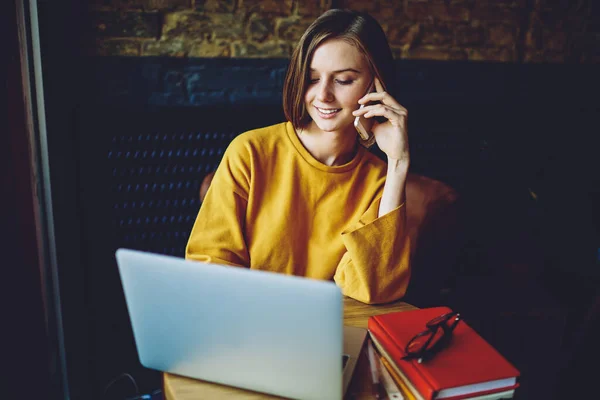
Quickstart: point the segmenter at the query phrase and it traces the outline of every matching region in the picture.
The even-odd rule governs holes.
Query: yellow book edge
[[[381,359],[384,365],[388,370],[400,388],[404,393],[405,397],[410,400],[424,400],[424,399],[408,379],[404,373],[392,362],[390,362],[391,358],[387,352],[374,336],[375,335],[370,335],[370,337],[377,350],[381,355]]]
[[[385,368],[389,373],[392,378],[398,386],[400,391],[407,400],[417,400],[417,399],[410,390],[406,383],[403,380],[393,369],[389,362],[384,358],[386,357],[381,356],[381,361]]]

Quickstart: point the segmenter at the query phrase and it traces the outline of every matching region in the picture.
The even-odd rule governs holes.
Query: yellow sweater
[[[345,295],[366,303],[380,303],[394,300],[404,296],[410,277],[410,242],[405,228],[406,214],[404,204],[378,219],[378,211],[387,169],[386,164],[361,146],[353,160],[342,166],[326,166],[314,158],[301,144],[291,123],[287,122],[247,132],[236,137],[227,148],[204,200],[191,233],[186,250],[186,259],[227,264],[328,280],[333,279]]]

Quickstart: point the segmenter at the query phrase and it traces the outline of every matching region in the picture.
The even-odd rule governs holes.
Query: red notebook
[[[391,313],[370,317],[368,323],[369,332],[385,350],[392,363],[403,372],[421,395],[427,400],[438,399],[455,400],[514,389],[518,386],[517,379],[521,373],[513,366],[475,331],[462,320],[456,325],[450,344],[431,359],[420,364],[415,360],[402,360],[406,343],[416,334],[426,329],[426,324],[429,320],[452,311],[446,307],[436,307],[411,311]]]

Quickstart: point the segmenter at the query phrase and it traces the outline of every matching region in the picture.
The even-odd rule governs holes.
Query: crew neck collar
[[[286,122],[286,129],[288,137],[302,158],[308,162],[312,166],[320,170],[325,172],[340,173],[348,171],[354,168],[361,160],[366,150],[363,146],[359,144],[357,152],[351,160],[345,164],[333,166],[329,166],[321,162],[314,157],[310,153],[304,146],[300,140],[296,131],[291,122]]]

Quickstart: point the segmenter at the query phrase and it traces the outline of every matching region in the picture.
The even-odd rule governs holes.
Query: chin
[[[331,132],[340,130],[340,125],[338,124],[327,123],[317,122],[316,124],[319,129],[325,132]]]
[[[342,131],[349,130],[350,128],[354,129],[353,126],[353,120],[349,121],[331,121],[323,120],[318,117],[314,118],[313,117],[313,121],[317,127],[321,130],[325,132],[329,132]]]

